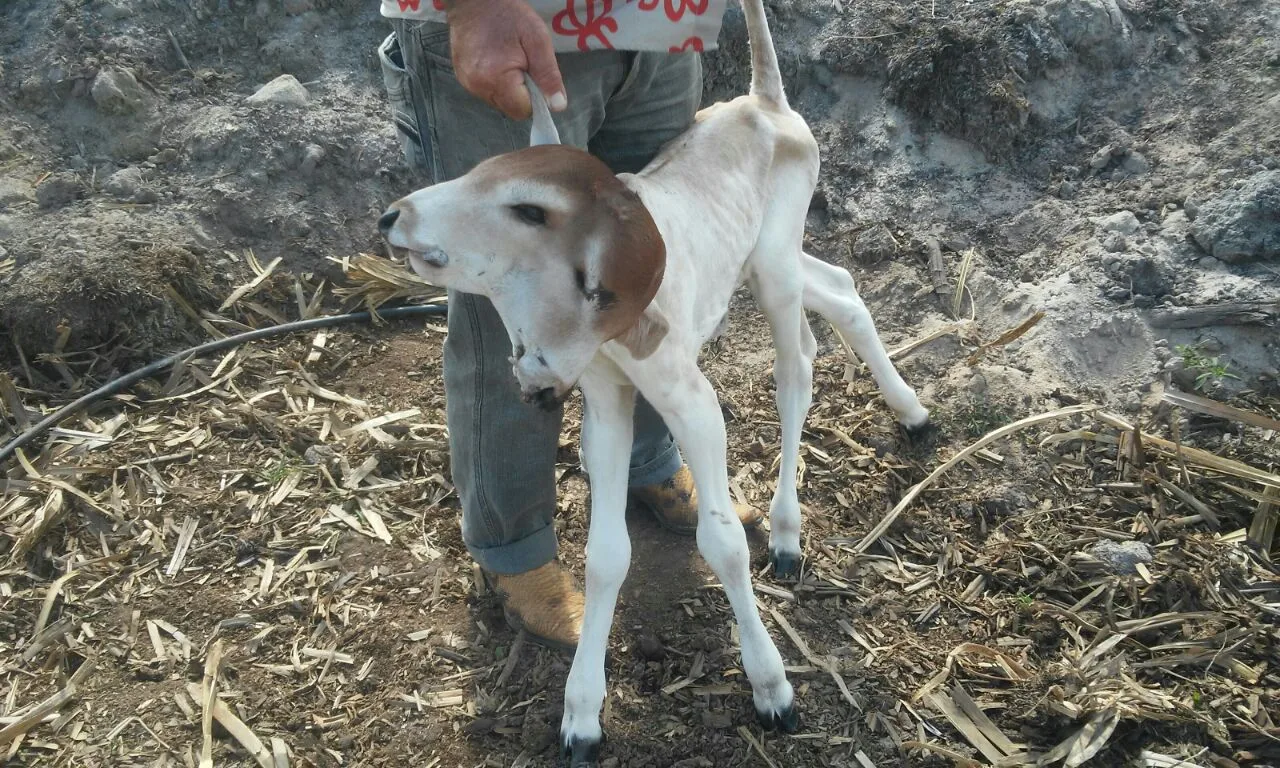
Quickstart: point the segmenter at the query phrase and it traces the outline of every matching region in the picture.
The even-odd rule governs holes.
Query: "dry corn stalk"
[[[335,293],[345,298],[360,301],[371,311],[376,311],[377,307],[395,299],[438,300],[444,296],[444,291],[420,278],[407,269],[388,259],[361,252],[355,258],[344,264],[345,274],[356,287],[352,288],[336,288]]]

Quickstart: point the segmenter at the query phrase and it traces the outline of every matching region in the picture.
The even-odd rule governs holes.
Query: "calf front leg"
[[[628,370],[633,382],[663,417],[680,446],[693,475],[698,495],[697,543],[700,552],[722,584],[739,626],[743,666],[752,686],[756,714],[765,726],[793,733],[798,727],[793,690],[786,677],[782,658],[761,620],[751,589],[748,546],[745,531],[735,513],[728,485],[725,424],[714,390],[693,362],[679,362],[671,355],[663,362],[645,366],[645,375]]]
[[[633,431],[634,388],[586,377],[581,383],[584,400],[582,440],[590,488],[590,517],[586,559],[585,607],[581,636],[567,680],[561,734],[562,754],[571,766],[594,763],[603,737],[599,717],[606,692],[604,665],[608,638],[615,610],[617,596],[629,568],[631,549],[625,518],[628,464]]]

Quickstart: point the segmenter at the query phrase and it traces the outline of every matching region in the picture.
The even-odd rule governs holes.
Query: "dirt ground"
[[[778,583],[765,574],[765,533],[751,537],[759,605],[796,683],[803,727],[794,737],[761,732],[754,722],[728,604],[692,543],[632,515],[633,562],[611,638],[604,766],[693,766],[1280,765],[1280,577],[1271,548],[1280,476],[1280,5],[1268,0],[922,0],[906,3],[801,0],[768,4],[791,100],[820,138],[824,167],[808,223],[809,251],[852,269],[884,340],[940,425],[931,446],[907,446],[867,375],[819,325],[814,404],[802,446],[806,568],[800,582]],[[216,765],[552,766],[568,659],[511,633],[463,549],[449,476],[440,374],[441,321],[337,329],[246,346],[185,363],[79,417],[0,470],[0,747],[16,766],[198,765],[206,742]],[[211,337],[340,309],[344,259],[379,251],[373,224],[385,203],[412,187],[391,126],[375,46],[389,30],[367,0],[10,0],[0,7],[0,443],[89,386]],[[779,443],[766,327],[741,293],[727,334],[704,355],[728,421],[734,494],[767,506]],[[580,577],[588,511],[572,405],[561,451],[560,556]],[[707,65],[707,100],[739,94],[747,81],[746,33],[736,6]],[[863,538],[935,469],[996,428],[1079,406],[995,440],[934,480],[874,539]],[[297,80],[264,103],[248,98],[282,74]]]

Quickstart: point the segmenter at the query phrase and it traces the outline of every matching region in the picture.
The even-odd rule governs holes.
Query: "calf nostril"
[[[396,222],[400,213],[398,209],[390,209],[381,216],[378,221],[378,225],[379,229],[383,235],[387,234]]]

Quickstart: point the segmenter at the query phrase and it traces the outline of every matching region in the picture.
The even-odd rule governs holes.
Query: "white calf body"
[[[770,509],[770,557],[778,575],[797,571],[801,553],[797,468],[801,430],[812,399],[812,361],[817,347],[804,312],[814,311],[828,320],[871,371],[888,404],[908,431],[926,427],[929,414],[893,367],[848,273],[803,252],[803,229],[819,170],[819,150],[805,122],[786,102],[760,0],[746,0],[753,58],[752,93],[708,108],[642,172],[579,184],[579,178],[600,173],[574,150],[529,149],[520,161],[496,158],[462,179],[421,190],[395,203],[382,222],[389,244],[407,250],[416,269],[434,283],[491,297],[512,337],[514,372],[529,400],[558,401],[576,384],[584,394],[583,458],[590,482],[591,517],[586,556],[586,602],[581,637],[566,686],[561,742],[573,763],[592,759],[602,737],[599,717],[605,694],[604,661],[617,596],[628,570],[631,546],[626,527],[627,477],[635,393],[641,393],[664,419],[683,452],[698,491],[697,547],[723,585],[740,629],[742,659],[758,715],[767,725],[795,729],[794,693],[751,593],[747,540],[730,496],[724,420],[714,390],[696,363],[701,347],[720,330],[736,288],[746,281],[768,321],[776,354],[774,372],[782,435],[780,470]],[[597,198],[608,200],[608,226],[598,224]],[[627,248],[612,248],[610,232],[625,234]],[[582,164],[583,170],[566,177],[564,163]],[[509,234],[513,211],[525,229]]]

